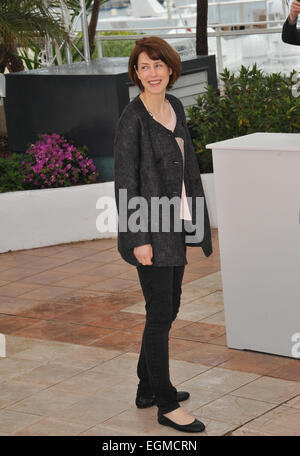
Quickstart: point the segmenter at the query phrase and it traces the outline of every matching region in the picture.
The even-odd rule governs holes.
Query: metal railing
[[[217,67],[218,73],[223,72],[224,68],[223,64],[222,47],[222,37],[225,36],[251,35],[281,33],[282,31],[283,20],[277,20],[273,21],[266,21],[248,22],[219,24],[209,24],[209,27],[215,28],[215,32],[208,32],[208,37],[216,37],[216,49]],[[103,55],[101,42],[104,41],[127,40],[136,40],[144,37],[153,35],[154,32],[158,32],[161,30],[166,30],[195,29],[196,26],[164,26],[158,27],[131,28],[113,29],[113,31],[129,31],[133,32],[140,31],[151,31],[152,33],[147,33],[131,35],[100,35],[101,32],[106,32],[109,30],[98,30],[95,38],[96,42],[98,56],[100,59]],[[154,33],[164,39],[181,38],[196,38],[196,32],[180,33]],[[240,26],[250,27],[251,28],[240,30],[223,30],[221,29],[235,27]],[[266,28],[254,28],[252,27],[266,25]],[[274,25],[274,27],[267,28],[267,25]]]
[[[243,20],[244,14],[244,5],[249,4],[261,3],[265,3],[265,10],[267,10],[267,0],[231,0],[233,1],[219,2],[209,2],[208,5],[209,8],[213,6],[217,7],[218,15],[219,19],[221,16],[221,7],[231,6],[238,5],[240,6],[240,20]],[[185,5],[175,6],[174,11],[179,11],[187,8],[191,9],[192,8],[197,9],[197,4],[195,3]],[[282,11],[284,16],[288,15],[289,6],[288,8],[287,0],[282,0]]]

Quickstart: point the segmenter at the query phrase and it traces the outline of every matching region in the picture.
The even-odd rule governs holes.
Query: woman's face
[[[169,77],[172,73],[172,69],[168,67],[166,63],[159,59],[155,60],[150,59],[146,52],[141,52],[138,57],[136,73],[139,78],[140,79],[145,91],[151,94],[157,94],[165,91],[167,86],[169,82]]]

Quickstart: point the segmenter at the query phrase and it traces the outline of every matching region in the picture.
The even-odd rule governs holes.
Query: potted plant
[[[100,210],[99,197],[101,203],[107,199],[114,200],[114,191],[113,182],[99,182],[99,176],[92,159],[87,157],[85,146],[78,148],[61,136],[54,133],[40,135],[38,140],[29,146],[25,154],[19,154],[13,153],[8,156],[0,156],[0,252],[30,248],[114,236],[116,231],[100,231],[96,221]],[[114,218],[113,208],[109,208],[109,217]]]

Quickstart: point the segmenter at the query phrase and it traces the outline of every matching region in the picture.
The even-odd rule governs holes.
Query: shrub
[[[23,173],[20,168],[21,158],[18,154],[13,154],[8,158],[0,157],[0,193],[8,192],[13,191],[20,190],[24,190],[23,182],[25,177]]]
[[[86,146],[77,149],[73,144],[69,144],[65,138],[55,133],[50,135],[46,134],[39,135],[39,139],[35,144],[31,144],[29,148],[25,153],[24,158],[21,163],[22,172],[25,174],[24,185],[25,189],[38,189],[88,184],[96,182],[98,177],[98,173],[92,159],[89,159],[86,155]]]
[[[135,46],[135,40],[131,39],[121,40],[101,40],[102,54],[103,57],[129,57],[132,51]],[[79,32],[75,41],[76,49],[72,48],[72,62],[78,62],[82,61],[83,47],[82,33]],[[107,30],[99,32],[101,36],[122,35],[137,35],[144,34],[144,32],[124,31]],[[94,51],[91,56],[92,59],[96,59],[100,58],[98,54],[97,46],[96,45]],[[66,57],[64,49],[62,49],[62,58],[64,63],[66,63]]]
[[[8,142],[8,137],[5,133],[4,135],[0,135],[0,157],[5,158],[9,158],[13,153],[13,151],[11,151]]]
[[[295,69],[288,77],[279,73],[265,74],[254,64],[251,69],[242,66],[238,75],[231,74],[227,69],[219,75],[223,85],[223,94],[209,85],[207,92],[197,97],[197,105],[187,109],[189,119],[188,124],[195,148],[201,173],[213,172],[212,155],[211,150],[205,148],[207,144],[256,132],[274,132],[293,133],[300,132],[300,95],[296,97],[292,90],[295,85]]]
[[[101,41],[103,57],[129,57],[132,51],[135,46],[135,40],[130,39],[128,40],[111,40]],[[105,36],[116,35],[132,35],[145,34],[139,32],[139,33],[132,31],[111,31],[103,31],[99,34]],[[92,57],[98,58],[95,53]]]

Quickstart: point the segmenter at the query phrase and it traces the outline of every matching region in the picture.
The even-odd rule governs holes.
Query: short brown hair
[[[171,89],[175,82],[179,77],[181,73],[181,60],[179,54],[163,39],[157,36],[149,36],[135,41],[136,45],[131,53],[128,64],[128,73],[132,82],[139,87],[142,92],[144,87],[137,75],[134,67],[137,67],[138,57],[141,52],[146,52],[149,58],[153,60],[157,60],[160,59],[167,64],[167,66],[173,70],[166,89]]]

